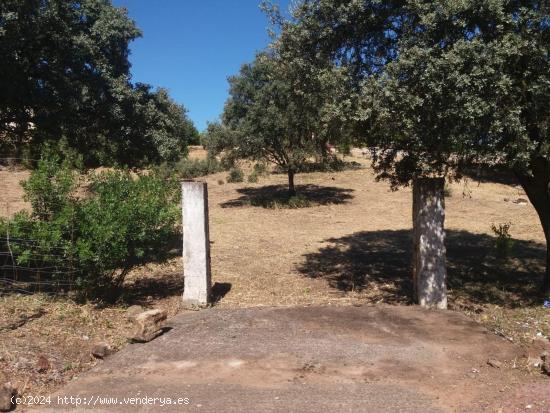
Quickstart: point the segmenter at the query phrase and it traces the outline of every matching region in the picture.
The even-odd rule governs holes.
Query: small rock
[[[486,363],[492,367],[500,369],[502,367],[502,363],[499,361],[495,359],[489,359]]]
[[[144,311],[144,309],[142,306],[138,305],[132,305],[126,310],[126,314],[129,319],[133,318],[138,315]]]
[[[102,342],[98,343],[96,343],[92,348],[91,353],[95,358],[102,359],[111,354],[111,348],[108,343]]]
[[[12,398],[16,393],[15,388],[9,382],[0,386],[0,412],[9,412],[12,408]]]
[[[43,373],[49,370],[51,366],[49,361],[44,355],[40,355],[37,362],[37,370],[39,373]]]
[[[147,342],[152,340],[164,332],[163,328],[167,317],[166,311],[158,309],[153,309],[141,313],[133,318],[135,329],[133,335],[129,338],[133,341],[138,342]]]
[[[511,200],[507,197],[506,196],[503,200],[505,201],[503,202],[508,202]]]

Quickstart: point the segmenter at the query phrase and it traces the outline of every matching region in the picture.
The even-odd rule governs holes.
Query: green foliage
[[[78,230],[75,240],[79,268],[85,275],[80,279],[81,287],[95,295],[121,286],[125,276],[132,268],[153,261],[161,261],[167,258],[167,254],[177,232],[176,227],[180,216],[177,199],[178,189],[176,182],[166,182],[153,175],[140,175],[133,177],[128,171],[114,171],[91,176],[90,197],[78,206]]]
[[[495,244],[497,255],[501,258],[505,258],[509,257],[514,245],[514,240],[513,240],[509,231],[512,224],[509,222],[503,224],[499,224],[498,227],[494,224],[491,225],[491,228],[496,237]]]
[[[188,144],[193,140],[197,140],[198,132],[187,116],[187,109],[173,101],[166,90],[161,88],[152,92],[150,85],[138,84],[125,96],[128,100],[125,104],[130,110],[126,118],[119,119],[125,136],[119,136],[115,146],[116,152],[113,158],[117,162],[127,165],[141,165],[154,164],[162,162],[174,162],[186,156]]]
[[[239,183],[244,181],[244,172],[239,168],[231,168],[226,179],[227,183]]]
[[[249,175],[248,178],[248,182],[252,183],[256,183],[258,182],[260,177],[264,177],[269,175],[269,172],[267,164],[263,162],[259,162],[254,164],[252,171]]]
[[[352,147],[351,143],[347,141],[345,141],[338,144],[338,150],[342,155],[347,156],[351,155],[351,151]]]
[[[339,172],[347,170],[355,170],[363,168],[360,163],[353,161],[345,161],[336,157],[329,157],[323,161],[317,162],[307,162],[302,165],[298,171],[298,172],[302,173],[323,172]],[[280,168],[275,168],[274,173],[285,173],[285,171]]]
[[[209,156],[205,159],[188,159],[190,158],[183,159],[175,163],[166,163],[160,166],[157,170],[163,177],[172,177],[180,179],[191,179],[223,171],[224,169],[223,165],[214,157]]]
[[[253,167],[253,172],[257,175],[263,177],[268,176],[270,172],[266,163],[260,163],[255,163]]]
[[[5,240],[0,246],[3,251],[11,250],[19,265],[44,269],[44,276],[56,281],[69,281],[76,284],[82,293],[90,297],[112,298],[116,296],[128,272],[133,268],[144,263],[165,259],[178,232],[177,227],[180,217],[178,197],[180,193],[176,181],[162,179],[156,174],[138,175],[122,170],[89,175],[88,196],[79,200],[74,196],[77,185],[76,175],[57,158],[53,157],[41,159],[38,166],[24,186],[26,198],[30,200],[33,207],[32,215],[25,212],[18,213],[10,220],[0,220],[0,230],[4,237],[8,234],[15,242],[8,246]]]
[[[247,179],[248,182],[251,183],[257,183],[259,180],[258,173],[256,171],[252,171],[249,175]]]
[[[367,146],[374,148],[373,165],[379,178],[389,180],[392,186],[407,185],[416,177],[451,176],[472,165],[505,166],[515,174],[538,213],[547,239],[547,267],[543,289],[550,291],[550,96],[548,92],[550,44],[549,2],[536,0],[444,1],[389,0],[382,2],[376,0],[356,1],[302,0],[294,6],[291,20],[274,19],[282,28],[274,46],[288,64],[304,62],[320,71],[325,70],[328,58],[350,77],[345,95],[351,102],[352,116],[340,107],[333,106],[335,116],[351,120],[354,135]],[[320,96],[323,92],[310,92]]]
[[[49,149],[46,149],[45,155],[39,160],[36,168],[27,181],[21,183],[25,192],[24,199],[31,204],[33,216],[42,221],[50,221],[61,215],[64,209],[70,207],[73,202],[72,195],[78,184],[75,173],[70,169],[66,160],[62,161],[60,156]]]
[[[340,119],[332,116],[323,101],[337,102],[339,96],[336,85],[341,81],[341,73],[333,66],[317,76],[310,76],[311,83],[307,83],[298,68],[287,64],[275,54],[267,52],[257,55],[253,62],[242,66],[239,74],[230,78],[230,96],[225,105],[221,123],[210,124],[207,130],[205,142],[208,149],[216,154],[221,154],[232,162],[238,159],[247,159],[272,162],[289,174],[289,192],[293,191],[293,176],[310,157],[317,156],[321,158],[324,153],[328,132],[337,137],[341,130],[332,124],[340,124]],[[322,97],[308,93],[310,87],[322,92]]]
[[[109,0],[78,0],[74,1],[54,0],[5,0],[0,3],[0,118],[0,153],[9,156],[37,158],[43,143],[63,140],[68,147],[81,154],[87,166],[123,164],[134,166],[178,159],[185,154],[185,146],[199,134],[186,115],[185,109],[171,100],[165,90],[152,91],[150,85],[130,83],[129,43],[141,35],[133,20],[129,18],[125,9],[114,7]]]
[[[288,207],[292,209],[303,208],[309,207],[311,204],[309,200],[304,196],[300,195],[296,195],[289,198],[287,203]]]
[[[546,93],[548,78],[548,50],[550,31],[548,23],[548,6],[539,2],[498,0],[490,2],[444,2],[388,1],[382,9],[377,1],[344,1],[337,6],[332,2],[317,0],[304,2],[295,8],[294,23],[285,24],[280,45],[290,60],[311,59],[316,62],[315,56],[330,56],[348,69],[354,80],[348,94],[358,99],[357,130],[369,144],[380,148],[374,161],[380,176],[390,179],[395,185],[409,182],[411,178],[433,174],[443,175],[457,169],[462,162],[481,158],[487,162],[504,163],[518,170],[529,169],[529,161],[538,157],[550,158],[548,135],[550,96]]]

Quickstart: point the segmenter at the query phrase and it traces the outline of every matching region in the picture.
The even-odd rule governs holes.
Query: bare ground
[[[344,412],[383,412],[394,411],[414,413],[439,412],[519,412],[523,411],[544,412],[550,408],[550,383],[542,377],[529,377],[525,372],[512,368],[522,354],[520,348],[493,334],[457,312],[429,311],[415,307],[379,306],[319,306],[278,308],[216,309],[180,314],[171,320],[172,330],[154,341],[143,345],[132,345],[56,393],[46,411],[59,412],[89,411],[106,412],[154,411],[239,412],[317,412],[322,410]],[[186,406],[124,405],[124,397],[185,397],[190,400]],[[90,407],[58,403],[56,398],[74,396],[93,401]],[[107,406],[100,399],[116,398],[118,402]]]
[[[253,207],[255,200],[284,189],[285,175],[272,175],[255,184],[244,183],[224,184],[226,172],[206,177],[209,187],[214,291],[219,308],[270,306],[358,305],[382,303],[409,304],[410,289],[409,268],[411,213],[411,190],[406,188],[393,193],[385,182],[376,182],[366,160],[357,155],[352,159],[365,165],[364,169],[330,173],[311,173],[297,175],[298,190],[313,200],[313,207],[299,209]],[[536,213],[530,204],[514,203],[518,198],[527,199],[521,189],[513,184],[469,180],[450,184],[451,196],[446,199],[446,226],[448,233],[448,260],[451,309],[463,313],[509,341],[521,344],[526,357],[517,358],[515,366],[523,371],[526,384],[541,374],[531,365],[534,359],[550,341],[550,310],[542,308],[536,289],[544,266],[544,238]],[[0,296],[0,370],[11,378],[23,394],[45,394],[96,363],[90,356],[89,349],[95,341],[108,341],[116,350],[126,345],[125,337],[130,327],[124,308],[132,304],[169,309],[170,315],[178,313],[183,285],[180,260],[176,259],[161,265],[151,265],[137,270],[128,278],[126,300],[115,307],[101,308],[89,303],[79,304],[66,297],[51,297],[45,294]],[[24,171],[0,170],[0,216],[26,208],[18,182],[29,175]],[[512,222],[511,232],[516,242],[511,257],[505,261],[495,256],[491,223]],[[51,367],[44,372],[38,373],[37,363],[41,354],[50,361]],[[22,325],[12,328],[15,321],[28,319]],[[537,384],[529,388],[536,393]]]

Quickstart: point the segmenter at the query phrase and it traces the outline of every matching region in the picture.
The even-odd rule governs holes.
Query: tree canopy
[[[0,3],[0,150],[5,155],[19,156],[25,149],[35,153],[43,142],[63,140],[67,146],[82,154],[87,164],[108,164],[116,162],[132,165],[172,159],[181,155],[188,138],[196,133],[183,108],[172,101],[165,90],[154,91],[146,84],[133,85],[130,78],[129,43],[142,34],[123,8],[112,7],[110,0],[80,0],[76,1],[50,0],[5,0]]]
[[[238,75],[229,78],[230,96],[225,105],[221,123],[209,125],[207,141],[207,147],[215,153],[224,152],[226,157],[233,159],[243,158],[273,162],[288,174],[290,196],[295,194],[294,177],[312,157],[325,155],[327,142],[343,133],[343,124],[340,118],[333,116],[335,106],[346,105],[346,99],[339,100],[343,88],[337,89],[342,83],[335,80],[340,79],[340,72],[333,67],[315,73],[306,67],[297,67],[298,62],[285,63],[272,50],[257,55],[253,63],[243,65]],[[313,87],[319,93],[310,93]]]
[[[289,60],[306,59],[313,65],[327,57],[351,76],[349,94],[357,98],[356,133],[370,146],[375,147],[374,166],[380,177],[389,179],[393,185],[407,184],[416,177],[449,176],[472,164],[503,165],[515,173],[540,217],[548,243],[550,239],[550,140],[548,133],[550,114],[550,66],[549,62],[550,16],[548,2],[528,0],[453,0],[433,2],[417,0],[362,1],[350,0],[314,0],[300,2],[294,9],[292,21],[284,22],[278,44],[282,56]],[[550,290],[550,271],[547,267],[544,290]]]

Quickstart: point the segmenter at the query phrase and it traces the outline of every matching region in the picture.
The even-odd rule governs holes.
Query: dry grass
[[[213,278],[218,307],[338,305],[385,302],[408,305],[410,289],[409,268],[411,213],[411,191],[408,187],[393,193],[385,182],[376,182],[366,160],[356,155],[353,160],[363,163],[365,168],[334,173],[310,173],[297,175],[298,190],[314,201],[309,208],[265,208],[252,200],[283,190],[287,180],[284,175],[270,175],[256,183],[220,184],[227,172],[206,177],[209,184]],[[448,231],[448,263],[451,308],[464,312],[497,333],[527,345],[550,335],[550,310],[542,308],[535,291],[544,267],[544,236],[536,214],[531,205],[516,204],[510,201],[525,196],[518,186],[469,180],[450,184],[451,195],[446,202],[446,227]],[[91,304],[79,304],[65,297],[10,295],[0,298],[0,324],[9,323],[24,313],[29,315],[41,308],[45,313],[16,329],[0,331],[0,368],[14,377],[19,387],[33,394],[46,392],[94,363],[89,354],[90,343],[108,340],[116,349],[124,345],[129,325],[124,309],[131,304],[166,308],[174,315],[178,310],[183,285],[180,260],[176,259],[161,265],[153,265],[138,269],[129,277],[123,303],[109,308],[97,308]],[[17,184],[27,173],[2,170],[0,174],[0,191],[3,195],[0,213],[4,215],[25,207]],[[512,222],[511,233],[515,240],[512,257],[507,260],[498,259],[495,254],[491,223]],[[53,362],[49,373],[36,373],[36,360],[42,354]],[[202,156],[198,148],[192,156]]]

